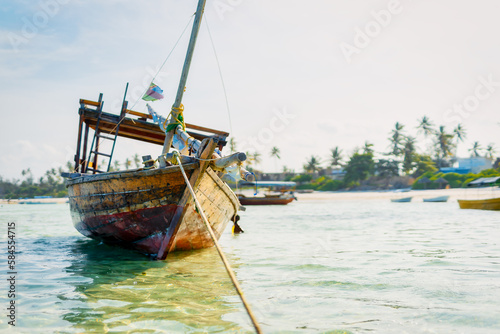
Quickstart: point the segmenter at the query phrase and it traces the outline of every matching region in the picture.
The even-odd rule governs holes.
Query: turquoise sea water
[[[500,212],[460,210],[456,202],[442,203],[391,203],[385,200],[298,201],[282,207],[249,207],[242,215],[241,226],[246,232],[233,237],[228,226],[220,242],[265,333],[500,333]],[[16,328],[7,325],[8,283],[5,278],[0,285],[0,332],[11,333],[231,333],[251,333],[252,327],[214,249],[171,254],[166,262],[155,262],[133,252],[107,246],[81,236],[72,226],[67,205],[0,205],[0,245],[4,259],[0,263],[0,274],[7,278],[7,223],[15,221],[18,252],[16,256]]]

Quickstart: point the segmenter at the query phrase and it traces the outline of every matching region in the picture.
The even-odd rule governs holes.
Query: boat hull
[[[423,199],[423,202],[447,202],[449,198],[449,196],[440,196],[438,197]]]
[[[83,235],[106,243],[136,250],[145,254],[163,259],[169,251],[188,250],[210,247],[214,244],[191,198],[182,205],[186,190],[186,186],[178,165],[161,169],[127,171],[83,176],[67,181],[71,214],[74,226]],[[195,191],[197,197],[218,239],[227,225],[239,208],[238,198],[222,180],[209,167],[199,178]],[[199,167],[197,163],[184,166],[189,178]],[[159,252],[166,244],[170,245],[166,252]]]
[[[406,203],[411,202],[412,198],[413,197],[404,197],[406,198],[391,199],[391,202]]]
[[[458,200],[459,206],[462,209],[468,209],[489,210],[500,210],[500,198],[490,198],[492,199],[470,200]]]
[[[285,205],[293,201],[295,198],[291,196],[268,196],[264,197],[260,196],[252,197],[238,196],[239,202],[240,200],[241,205]]]

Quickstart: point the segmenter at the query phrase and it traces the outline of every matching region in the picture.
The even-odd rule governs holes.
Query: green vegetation
[[[50,196],[59,198],[68,196],[67,190],[64,184],[64,180],[61,176],[61,173],[66,172],[73,172],[73,168],[74,166],[72,162],[67,162],[65,169],[61,167],[57,169],[53,168],[45,172],[42,177],[36,180],[34,179],[33,174],[30,168],[21,171],[22,179],[16,179],[8,180],[0,176],[0,199],[31,198],[38,196]],[[129,169],[133,162],[136,168],[141,167],[140,158],[136,153],[132,158],[127,158],[123,164],[125,169]],[[115,159],[109,171],[114,171],[119,170],[122,163],[116,160]],[[103,166],[108,166],[107,161],[103,161],[99,164]]]
[[[470,173],[466,174],[449,173],[435,172],[427,172],[420,176],[415,182],[412,187],[412,188],[416,190],[425,189],[438,189],[444,186],[440,183],[436,182],[439,178],[445,179],[450,187],[451,188],[457,188],[466,187],[468,183],[478,178],[485,177],[493,177],[500,176],[500,169],[486,169],[477,174]]]
[[[408,134],[409,129],[398,121],[390,131],[388,139],[389,145],[386,152],[375,152],[372,144],[366,141],[362,147],[357,149],[349,156],[343,155],[341,150],[337,145],[330,150],[325,168],[322,167],[321,157],[312,155],[303,165],[304,173],[286,179],[299,183],[297,189],[331,190],[350,189],[387,189],[413,187],[413,189],[434,189],[448,187],[454,188],[466,186],[471,181],[480,177],[500,176],[500,168],[487,170],[477,174],[462,175],[454,173],[446,174],[439,172],[439,168],[452,166],[457,160],[456,154],[458,145],[464,142],[466,135],[466,129],[459,123],[452,131],[448,131],[443,125],[435,127],[428,117],[425,116],[418,120],[417,131],[413,136]],[[469,150],[471,157],[484,156],[494,160],[495,149],[493,144],[489,144],[485,150],[478,142],[474,142]],[[421,147],[426,147],[426,153],[418,153],[418,137],[422,140]],[[330,172],[337,169],[337,176]]]
[[[32,198],[35,196],[42,196],[63,197],[67,196],[67,191],[60,173],[62,172],[62,167],[57,171],[53,168],[45,172],[44,176],[40,177],[36,182],[34,179],[31,171],[29,167],[27,170],[23,170],[22,173],[24,180],[4,180],[0,175],[0,198],[10,199],[25,198]]]

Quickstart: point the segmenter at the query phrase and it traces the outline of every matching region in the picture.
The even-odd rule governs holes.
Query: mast
[[[195,46],[206,1],[207,0],[199,0],[191,35],[189,44],[178,89],[175,102],[172,107],[172,115],[170,119],[168,124],[174,123],[179,114],[179,109],[181,105],[183,95],[186,84],[187,79]],[[173,129],[166,133],[166,135],[163,148],[162,155],[168,153],[171,146],[175,129]]]

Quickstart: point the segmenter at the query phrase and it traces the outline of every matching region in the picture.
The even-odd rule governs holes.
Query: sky
[[[298,172],[313,154],[327,163],[330,150],[337,146],[348,156],[368,140],[377,152],[389,152],[389,135],[396,122],[404,124],[406,133],[417,137],[420,152],[430,152],[431,140],[417,134],[418,120],[426,116],[437,126],[443,125],[449,133],[460,123],[467,131],[467,139],[458,145],[458,155],[465,157],[476,140],[484,147],[493,143],[500,153],[500,45],[498,41],[500,2],[493,0],[466,1],[462,0],[389,0],[311,0],[208,0],[183,101],[186,122],[231,132],[240,151],[261,152],[262,162],[257,168],[273,173],[285,166]],[[94,100],[103,92],[104,111],[119,112],[126,83],[130,84],[127,99],[134,110],[145,112],[145,103],[140,96],[180,38],[179,43],[154,81],[164,90],[165,99],[151,103],[157,112],[166,117],[174,100],[191,28],[182,35],[197,6],[196,0],[107,1],[73,0],[3,1],[0,10],[0,177],[21,178],[22,169],[31,168],[36,177],[73,159],[76,144],[79,98]],[[136,154],[158,156],[162,147],[118,138],[115,156],[120,162]],[[268,155],[274,145],[281,150],[281,160],[273,159]]]

